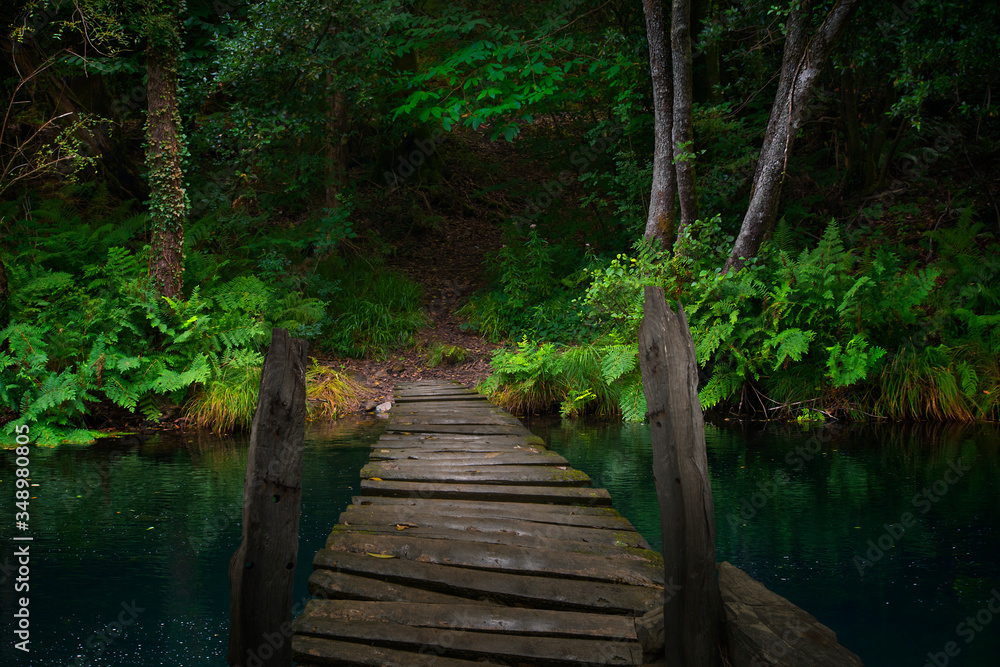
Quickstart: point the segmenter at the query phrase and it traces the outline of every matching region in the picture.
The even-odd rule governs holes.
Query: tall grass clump
[[[306,392],[307,407],[310,418],[315,419],[336,419],[351,411],[356,402],[361,387],[346,375],[331,368],[321,365],[314,359],[306,374],[307,387]]]
[[[354,262],[345,272],[340,291],[330,300],[329,307],[331,322],[320,344],[344,356],[355,357],[371,356],[384,358],[393,349],[410,343],[415,333],[427,323],[421,308],[423,289],[416,283],[399,273],[380,266],[372,266],[362,262]]]
[[[262,370],[262,360],[255,363],[232,363],[223,365],[195,394],[193,398],[185,405],[184,413],[190,424],[198,428],[210,429],[215,432],[228,433],[237,430],[250,430],[257,403]]]

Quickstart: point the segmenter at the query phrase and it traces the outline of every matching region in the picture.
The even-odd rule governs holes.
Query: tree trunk
[[[682,250],[679,242],[688,226],[699,217],[695,177],[692,118],[692,74],[690,20],[691,7],[690,0],[673,0],[672,11],[671,43],[673,74],[673,123],[672,132],[675,170],[681,217],[677,232],[677,249]]]
[[[673,97],[670,56],[666,41],[666,24],[661,0],[643,0],[649,46],[655,122],[653,168],[653,174],[649,209],[644,237],[648,239],[658,239],[666,248],[673,239],[675,222],[674,203],[676,184],[672,145],[673,121],[672,111]]]
[[[184,180],[183,162],[184,146],[177,101],[177,67],[179,47],[179,25],[177,21],[178,12],[156,16],[158,34],[150,36],[146,52],[148,103],[147,134],[147,163],[150,185],[150,218],[152,230],[150,257],[150,274],[160,294],[175,299],[181,292],[183,281],[183,239],[184,225],[189,205]]]
[[[694,345],[684,311],[673,312],[666,303],[662,288],[645,286],[644,315],[639,334],[639,361],[651,428],[654,474],[661,519],[665,585],[663,621],[665,637],[666,664],[688,667],[712,667],[719,664],[722,611],[721,598],[716,575],[714,502],[708,474],[704,422],[697,391],[698,377]]]
[[[252,423],[243,497],[242,539],[229,564],[230,598],[230,623],[227,658],[229,665],[236,667],[288,667],[291,663],[291,631],[293,580],[298,557],[298,534],[301,506],[303,447],[306,407],[305,371],[308,348],[306,341],[290,337],[285,329],[275,328],[272,333],[271,346],[264,362],[256,407]]]
[[[795,133],[804,114],[806,105],[823,62],[827,59],[861,0],[838,0],[806,48],[808,16],[811,10],[811,1],[804,0],[798,9],[789,16],[782,68],[778,88],[755,173],[748,209],[724,270],[729,271],[741,269],[747,260],[755,256],[775,217]]]
[[[332,210],[340,209],[341,203],[338,196],[342,191],[347,181],[347,164],[348,156],[346,138],[347,123],[346,100],[343,93],[332,89],[333,84],[332,75],[328,75],[328,83],[331,87],[328,93],[329,116],[327,122],[327,158],[325,166],[326,175],[325,200],[326,207]]]

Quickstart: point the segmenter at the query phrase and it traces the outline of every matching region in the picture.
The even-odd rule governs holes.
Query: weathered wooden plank
[[[545,442],[540,438],[530,433],[478,435],[441,433],[437,434],[429,433],[417,433],[409,435],[393,432],[385,432],[379,440],[415,439],[422,440],[474,440],[483,439],[498,442],[519,442],[526,441],[530,444],[545,446]]]
[[[314,667],[322,665],[332,665],[354,667],[473,667],[485,664],[499,664],[482,660],[463,660],[445,657],[434,651],[417,652],[372,645],[368,643],[359,643],[295,634],[292,639],[292,654],[299,667]]]
[[[512,502],[470,501],[405,497],[355,496],[348,510],[370,508],[374,509],[409,510],[427,515],[466,518],[491,518],[499,520],[521,520],[547,524],[593,527],[616,531],[634,531],[633,525],[610,506],[560,505]]]
[[[445,400],[449,400],[454,396],[469,396],[481,399],[488,400],[484,395],[474,391],[475,390],[450,388],[442,391],[424,390],[415,390],[406,395],[399,396],[394,394],[394,398],[412,399],[431,398],[443,396]]]
[[[315,569],[309,578],[308,585],[310,594],[323,599],[334,599],[452,604],[470,602],[467,598],[460,597],[386,581],[380,579],[324,569]]]
[[[437,410],[400,412],[391,416],[392,421],[421,420],[429,421],[441,419],[455,419],[466,420],[470,423],[475,423],[480,419],[504,419],[506,423],[520,423],[511,414],[497,410],[489,410],[477,409],[470,412],[458,410]]]
[[[476,660],[484,658],[524,662],[539,666],[560,665],[579,663],[594,665],[640,665],[642,660],[641,646],[636,642],[507,635],[483,632],[465,632],[444,628],[426,628],[382,622],[322,619],[304,616],[295,620],[295,633],[407,648],[415,652],[436,653],[443,656]]]
[[[398,415],[393,417],[390,422],[392,427],[397,430],[406,430],[402,427],[415,426],[438,426],[471,425],[517,426],[524,428],[517,419],[511,416],[493,413],[483,413],[458,416],[448,415],[440,415],[425,413],[417,413],[410,415]]]
[[[544,451],[545,447],[535,444],[528,439],[516,437],[512,438],[487,436],[438,437],[418,438],[412,436],[398,438],[384,437],[371,446],[373,450],[381,449],[404,448],[410,449],[418,447],[427,452],[442,451],[515,451],[519,449],[524,451],[533,452]]]
[[[488,400],[480,394],[473,393],[467,394],[456,394],[444,395],[432,394],[425,396],[400,396],[395,398],[396,402],[400,404],[433,403],[446,404],[453,404],[467,402],[476,403],[489,404]]]
[[[568,540],[582,543],[612,545],[627,548],[650,549],[648,543],[636,530],[620,529],[610,530],[604,527],[582,526],[508,518],[495,518],[484,511],[480,517],[472,517],[456,513],[451,515],[431,512],[426,508],[413,508],[406,506],[351,506],[339,516],[339,524],[344,526],[369,528],[384,527],[394,531],[399,526],[413,525],[420,529],[445,529],[451,531],[462,531],[470,536],[482,534],[485,539],[494,534],[540,537],[552,540]],[[604,517],[592,517],[599,520]]]
[[[561,487],[588,487],[592,485],[589,477],[581,471],[563,466],[491,465],[476,466],[401,460],[397,461],[373,461],[365,465],[359,473],[363,479],[377,478],[386,481],[394,480],[416,482],[506,485],[510,484]]]
[[[621,558],[643,558],[658,565],[662,565],[662,558],[657,552],[638,546],[642,539],[637,533],[622,534],[596,529],[574,529],[578,531],[592,530],[595,539],[584,541],[571,535],[559,536],[502,530],[483,531],[474,526],[445,528],[418,525],[407,521],[414,526],[402,524],[381,525],[357,523],[335,526],[327,541],[328,547],[344,533],[396,536],[404,534],[410,538],[441,540],[451,540],[542,549],[552,552],[567,552]],[[555,525],[547,528],[563,528]]]
[[[360,481],[362,495],[379,496],[404,497],[513,502],[571,504],[586,505],[611,505],[610,495],[606,490],[583,487],[562,487],[540,486],[440,483],[400,481],[379,481],[368,479]]]
[[[418,462],[451,465],[523,465],[568,466],[568,460],[554,452],[521,450],[511,448],[473,451],[428,451],[416,448],[390,450],[382,448],[372,449],[371,460]]]
[[[410,423],[397,425],[390,422],[387,428],[387,432],[400,433],[446,433],[462,435],[526,435],[531,434],[526,428],[518,424],[505,424],[487,425],[465,424],[446,425],[420,424]]]
[[[630,642],[637,641],[634,623],[630,618],[622,616],[605,617],[579,612],[528,609],[466,603],[462,604],[351,602],[336,600],[313,600],[307,603],[303,616],[313,620],[324,619],[333,621],[378,622],[415,627],[451,629],[461,631],[497,633],[512,636],[520,635],[619,640]]]
[[[271,344],[263,366],[257,402],[252,424],[245,476],[241,543],[229,562],[230,602],[230,623],[226,661],[233,667],[245,666],[255,661],[258,666],[284,667],[291,661],[291,646],[284,641],[267,657],[254,654],[267,637],[278,634],[291,615],[294,571],[297,560],[306,400],[305,374],[308,346],[306,341],[290,337],[286,329],[275,328],[272,333]]]
[[[662,564],[631,556],[623,549],[620,556],[614,557],[564,552],[552,553],[543,549],[466,541],[454,541],[446,542],[403,535],[371,535],[351,533],[342,533],[326,545],[328,550],[396,557],[403,560],[496,571],[512,574],[538,574],[568,578],[646,586],[661,586],[663,582]]]
[[[428,414],[441,413],[460,414],[465,412],[499,414],[510,414],[507,410],[488,402],[480,405],[472,404],[466,401],[450,406],[436,406],[425,403],[398,405],[392,410],[396,414]]]
[[[351,552],[320,549],[313,560],[314,567],[368,577],[478,601],[491,601],[505,605],[544,609],[569,610],[616,615],[640,616],[663,604],[663,587],[639,586],[526,574],[520,575],[400,559],[382,559]]]

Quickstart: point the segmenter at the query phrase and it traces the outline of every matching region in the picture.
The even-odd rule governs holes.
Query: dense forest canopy
[[[497,2],[289,0],[13,0],[0,11],[7,34],[0,60],[4,113],[0,137],[0,417],[6,431],[35,423],[42,441],[89,440],[100,426],[183,416],[220,429],[247,424],[270,327],[282,326],[307,339],[318,358],[381,357],[411,342],[427,321],[422,286],[401,269],[417,245],[470,228],[477,245],[454,247],[455,254],[486,254],[469,281],[479,289],[458,310],[466,325],[492,341],[520,341],[497,351],[484,389],[511,408],[643,417],[645,409],[634,355],[643,284],[656,283],[685,305],[697,345],[703,406],[768,416],[994,420],[1000,415],[999,141],[1000,9],[995,3],[859,0],[728,1],[722,0]],[[334,406],[352,387],[334,363],[316,362],[310,380],[317,404]],[[460,361],[460,351],[436,350],[437,357]]]

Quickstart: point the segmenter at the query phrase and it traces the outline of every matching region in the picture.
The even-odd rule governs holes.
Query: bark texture
[[[659,239],[664,246],[668,247],[674,236],[675,219],[674,202],[676,187],[676,177],[673,162],[672,135],[673,131],[673,92],[670,56],[666,36],[667,24],[664,17],[662,2],[658,0],[643,0],[649,46],[655,122],[653,173],[648,215],[644,235],[646,239]]]
[[[691,10],[690,0],[672,0],[671,42],[673,77],[673,120],[672,135],[677,187],[681,216],[677,231],[678,242],[688,226],[698,218],[699,214],[694,162],[692,116],[693,91],[690,18]]]
[[[182,162],[185,150],[180,125],[177,97],[177,70],[178,50],[176,42],[165,39],[151,40],[146,50],[148,111],[147,124],[147,162],[150,184],[150,216],[152,231],[150,258],[150,273],[161,295],[174,298],[180,294],[183,283],[183,235],[188,206]],[[176,22],[176,15],[170,18]]]
[[[822,67],[861,0],[838,0],[812,38],[808,37],[812,1],[804,0],[797,11],[792,12],[788,20],[782,67],[778,87],[755,172],[754,180],[747,212],[725,267],[725,271],[740,270],[747,260],[755,256],[774,219],[795,134],[804,116],[809,98]]]
[[[721,599],[716,575],[714,505],[708,474],[703,416],[697,392],[697,370],[695,349],[684,311],[673,312],[667,305],[661,288],[646,286],[644,315],[639,334],[639,361],[651,428],[654,476],[661,517],[665,587],[663,620],[665,636],[666,664],[688,667],[714,667],[720,663]]]

